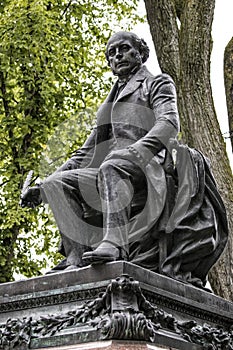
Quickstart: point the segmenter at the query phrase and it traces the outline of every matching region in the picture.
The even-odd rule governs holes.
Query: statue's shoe
[[[59,265],[57,265],[50,270],[46,272],[46,276],[47,274],[51,274],[55,273],[60,272],[66,269],[68,265],[67,263],[67,259],[66,258],[64,259],[57,264]]]
[[[84,267],[88,265],[89,264],[85,262],[81,265],[73,265],[68,263],[66,258],[65,258],[57,265],[50,270],[45,273],[46,275],[51,274],[58,273],[71,270],[78,269]]]
[[[106,247],[101,245],[93,251],[85,252],[82,257],[83,260],[93,264],[99,264],[114,261],[118,260],[122,257],[120,255],[120,251],[117,247],[113,246]]]
[[[46,275],[55,274],[59,273],[73,270],[80,269],[80,267],[75,265],[70,265],[65,268],[63,269],[52,269],[47,272],[46,271]]]

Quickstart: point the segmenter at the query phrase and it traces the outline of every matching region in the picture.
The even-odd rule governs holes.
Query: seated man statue
[[[206,159],[200,152],[178,144],[176,138],[179,131],[179,120],[174,82],[168,74],[153,76],[143,64],[149,56],[149,50],[147,44],[135,34],[127,32],[118,32],[109,39],[106,49],[106,58],[113,73],[118,79],[97,114],[96,126],[82,147],[63,165],[54,173],[44,180],[40,186],[31,187],[22,198],[22,205],[32,207],[42,202],[49,203],[61,234],[61,251],[65,258],[53,271],[82,267],[89,264],[102,263],[119,260],[126,260],[151,270],[200,287],[204,287],[208,271],[218,258],[223,250],[227,240],[227,226],[224,206],[218,193]]]

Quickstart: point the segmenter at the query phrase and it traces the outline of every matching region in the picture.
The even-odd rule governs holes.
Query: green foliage
[[[0,224],[0,282],[11,281],[15,272],[28,277],[40,274],[42,269],[55,262],[57,256],[55,252],[58,238],[54,223],[46,207],[41,207],[37,210],[23,209],[18,206],[22,184],[28,171],[33,169],[35,176],[43,176],[54,170],[50,163],[56,164],[53,159],[64,161],[73,150],[78,148],[84,141],[95,116],[93,112],[109,88],[111,82],[104,73],[108,71],[104,55],[106,41],[112,32],[123,28],[127,31],[135,20],[139,20],[135,14],[137,0],[86,1],[82,0],[6,0],[0,2],[0,123],[0,179],[1,183]]]

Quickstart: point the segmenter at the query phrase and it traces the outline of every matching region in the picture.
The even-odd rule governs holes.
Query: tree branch
[[[61,15],[60,19],[62,19],[62,18],[66,13],[68,10],[68,9],[72,3],[72,0],[70,0],[66,7],[65,8],[62,14]]]
[[[10,117],[8,116],[10,115],[8,102],[6,98],[6,89],[4,73],[1,70],[0,73],[0,88],[2,95],[3,104],[6,117]]]
[[[9,178],[8,180],[6,180],[1,183],[0,182],[0,187],[2,187],[6,184],[10,182]]]
[[[210,57],[212,49],[212,42],[211,31],[214,13],[215,4],[215,0],[191,0],[185,2],[183,12],[181,18],[180,45],[180,55],[182,62],[182,71],[185,76],[192,78],[194,83],[199,83],[199,80],[203,80],[210,76]]]
[[[229,42],[225,49],[224,56],[224,79],[226,96],[227,108],[228,112],[229,134],[230,134],[229,138],[231,138],[232,152],[233,150],[233,37]]]
[[[149,0],[145,0],[145,5],[146,7],[148,20],[150,24],[150,28],[156,51],[161,70],[171,75],[174,80],[178,79],[180,69],[179,52],[179,29],[177,23],[176,9],[174,1],[170,0],[163,0],[159,1]]]

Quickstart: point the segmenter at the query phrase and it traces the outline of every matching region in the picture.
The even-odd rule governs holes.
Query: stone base
[[[0,285],[0,349],[14,349],[22,350],[29,349],[110,349],[119,350],[147,349],[202,350],[204,345],[213,345],[215,349],[229,350],[233,344],[231,328],[233,324],[233,304],[210,293],[152,272],[127,262],[120,261],[102,265],[92,266],[79,269]]]
[[[176,350],[175,348],[167,347],[163,347],[145,343],[144,342],[122,341],[111,340],[111,341],[94,342],[90,343],[82,344],[72,346],[56,347],[52,349],[54,350],[167,350]],[[47,350],[52,348],[43,348],[43,350]],[[41,349],[38,350],[42,350],[42,347]]]

